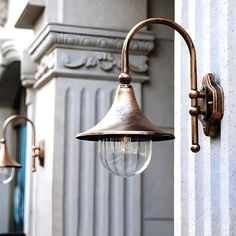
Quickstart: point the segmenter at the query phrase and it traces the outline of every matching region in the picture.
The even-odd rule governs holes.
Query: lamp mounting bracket
[[[192,90],[190,91],[189,96],[192,99],[197,98],[197,102],[198,106],[192,106],[189,111],[192,117],[197,117],[201,122],[203,126],[203,130],[205,135],[212,138],[217,136],[219,132],[220,126],[220,122],[223,116],[224,107],[223,96],[223,91],[220,85],[217,84],[215,75],[212,73],[208,73],[203,77],[202,81],[202,85],[200,91]]]
[[[200,90],[200,93],[202,93],[206,95],[204,97],[200,97],[198,102],[201,112],[201,110],[206,111],[201,114],[200,112],[199,119],[203,126],[203,130],[205,135],[208,136],[212,137],[212,138],[218,135],[220,126],[220,122],[223,116],[224,107],[223,96],[223,91],[221,87],[217,84],[215,75],[212,73],[208,73],[203,77],[202,82],[202,86]]]
[[[40,140],[38,143],[38,146],[37,147],[33,147],[34,153],[35,153],[34,156],[37,157],[39,162],[40,166],[44,166],[44,150],[45,142],[44,140]]]

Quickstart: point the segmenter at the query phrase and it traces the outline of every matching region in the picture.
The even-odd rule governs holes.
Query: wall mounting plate
[[[45,142],[44,140],[40,140],[38,143],[39,149],[38,158],[40,166],[44,166],[44,161],[45,155],[44,150],[45,152]]]
[[[206,136],[215,137],[217,136],[220,130],[220,123],[223,116],[224,108],[224,101],[223,90],[220,85],[217,84],[215,75],[212,73],[207,73],[203,78],[202,82],[202,86],[200,92],[205,93],[205,97],[203,98],[199,98],[198,102],[200,108],[206,111],[205,114],[203,114],[199,115],[199,119],[203,125],[203,129],[204,133]]]

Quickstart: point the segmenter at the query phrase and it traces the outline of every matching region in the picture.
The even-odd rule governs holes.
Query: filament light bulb
[[[112,137],[99,140],[98,145],[98,149],[100,158],[104,167],[109,171],[115,175],[123,177],[129,177],[140,173],[145,170],[149,163],[151,159],[152,147],[152,141],[146,139],[135,137],[123,136],[121,137]]]

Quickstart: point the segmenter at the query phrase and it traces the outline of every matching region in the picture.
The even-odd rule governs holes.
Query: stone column
[[[202,75],[208,72],[214,72],[224,91],[225,107],[224,115],[221,126],[221,133],[218,138],[212,139],[204,136],[199,122],[201,147],[201,151],[195,155],[190,152],[190,117],[188,114],[189,102],[187,102],[189,86],[188,54],[187,49],[180,37],[176,35],[175,78],[175,132],[176,136],[175,147],[175,235],[180,236],[207,235],[207,236],[232,235],[236,234],[236,206],[235,202],[236,196],[235,186],[236,180],[235,174],[236,168],[236,150],[235,146],[236,132],[236,110],[235,106],[236,90],[236,69],[235,59],[236,51],[235,47],[236,37],[236,18],[235,13],[236,3],[232,0],[225,1],[219,0],[212,1],[208,0],[193,1],[189,0],[178,0],[175,4],[175,11],[176,21],[185,27],[192,37],[196,46],[198,61],[198,70],[199,88]]]
[[[76,134],[91,127],[103,117],[110,107],[117,84],[117,77],[120,72],[120,55],[123,42],[128,30],[137,22],[146,17],[147,8],[146,1],[136,0],[126,1],[94,0],[89,2],[85,0],[61,0],[57,1],[27,0],[16,23],[16,27],[33,29],[36,36],[29,49],[30,58],[37,64],[37,71],[34,77],[35,81],[30,77],[23,80],[25,85],[34,83],[35,98],[31,101],[30,110],[36,125],[37,139],[45,139],[45,167],[39,167],[37,172],[31,180],[33,192],[29,193],[31,202],[28,210],[27,229],[29,236],[45,235],[50,236],[137,236],[141,235],[141,215],[142,211],[141,194],[141,176],[129,180],[113,177],[105,171],[98,160],[96,147],[95,143],[80,142],[75,139]],[[139,100],[141,103],[141,83],[149,79],[148,74],[147,55],[152,50],[154,35],[147,33],[140,33],[133,42],[131,46],[131,69],[134,76],[134,85]]]
[[[45,139],[45,168],[39,167],[35,177],[32,210],[32,218],[27,220],[31,222],[31,235],[35,236],[44,235],[71,236],[75,235],[84,236],[136,236],[141,235],[141,176],[128,179],[110,176],[101,165],[97,155],[97,148],[94,143],[86,142],[80,142],[75,139],[76,134],[91,127],[101,119],[107,112],[112,102],[117,85],[117,77],[120,72],[120,53],[123,41],[128,32],[94,28],[71,26],[60,24],[48,24],[35,39],[29,50],[31,58],[38,64],[35,76],[36,80],[34,84],[35,94],[35,119],[38,139]],[[148,80],[147,71],[147,55],[153,47],[154,35],[149,33],[140,33],[133,42],[130,49],[131,58],[130,65],[134,78],[134,86],[139,100],[141,103],[141,82]]]

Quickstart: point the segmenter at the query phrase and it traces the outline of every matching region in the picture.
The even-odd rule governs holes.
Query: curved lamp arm
[[[196,52],[194,44],[191,38],[184,28],[178,24],[173,21],[167,19],[159,18],[151,18],[140,22],[133,27],[129,32],[123,44],[121,60],[121,68],[122,72],[119,77],[120,83],[124,84],[128,84],[132,81],[132,77],[129,73],[129,49],[130,43],[134,35],[142,28],[151,24],[157,24],[166,25],[172,28],[178,32],[182,36],[186,43],[188,47],[190,55],[190,77],[191,89],[189,95],[191,99],[191,107],[190,111],[192,126],[192,145],[191,150],[194,152],[198,152],[200,149],[198,137],[198,116],[202,115],[201,119],[200,119],[203,124],[204,133],[208,136],[213,137],[217,135],[220,122],[223,115],[223,92],[220,86],[216,84],[215,75],[208,73],[203,79],[203,85],[204,89],[200,91],[197,90],[197,65]],[[200,100],[201,106],[199,106],[198,99],[202,99]],[[208,105],[212,103],[212,106]]]
[[[179,33],[184,39],[188,47],[190,55],[190,68],[191,92],[193,93],[198,90],[197,89],[197,73],[196,52],[194,44],[191,38],[184,28],[178,24],[170,20],[161,18],[152,18],[142,21],[133,27],[127,35],[123,45],[122,52],[121,61],[122,65],[122,72],[123,72],[125,77],[130,77],[130,83],[131,81],[131,76],[129,76],[129,46],[132,39],[136,32],[137,33],[142,28],[151,24],[159,24],[166,25],[170,27],[179,32]],[[194,152],[198,152],[200,149],[198,138],[198,116],[196,115],[192,115],[192,145],[191,150]],[[196,96],[191,99],[191,105],[193,108],[197,108],[198,106],[197,96]],[[122,81],[122,74],[119,78],[121,83]]]
[[[175,22],[172,21],[167,19],[159,18],[151,18],[140,22],[133,27],[129,32],[124,41],[122,50],[121,61],[121,69],[123,73],[128,74],[129,74],[129,49],[130,43],[135,34],[139,31],[146,26],[153,24],[159,24],[166,25],[172,28],[178,32],[184,39],[188,47],[190,55],[190,69],[191,73],[190,77],[191,81],[191,89],[196,90],[197,90],[197,73],[196,52],[194,44],[191,38],[184,28]]]
[[[32,171],[35,172],[36,170],[35,160],[38,156],[41,159],[43,159],[44,155],[44,151],[43,148],[36,145],[36,133],[34,124],[31,120],[24,116],[20,115],[13,115],[9,117],[5,120],[5,121],[2,127],[2,134],[1,143],[6,143],[6,132],[8,125],[12,122],[16,120],[22,120],[30,123],[32,128]]]

